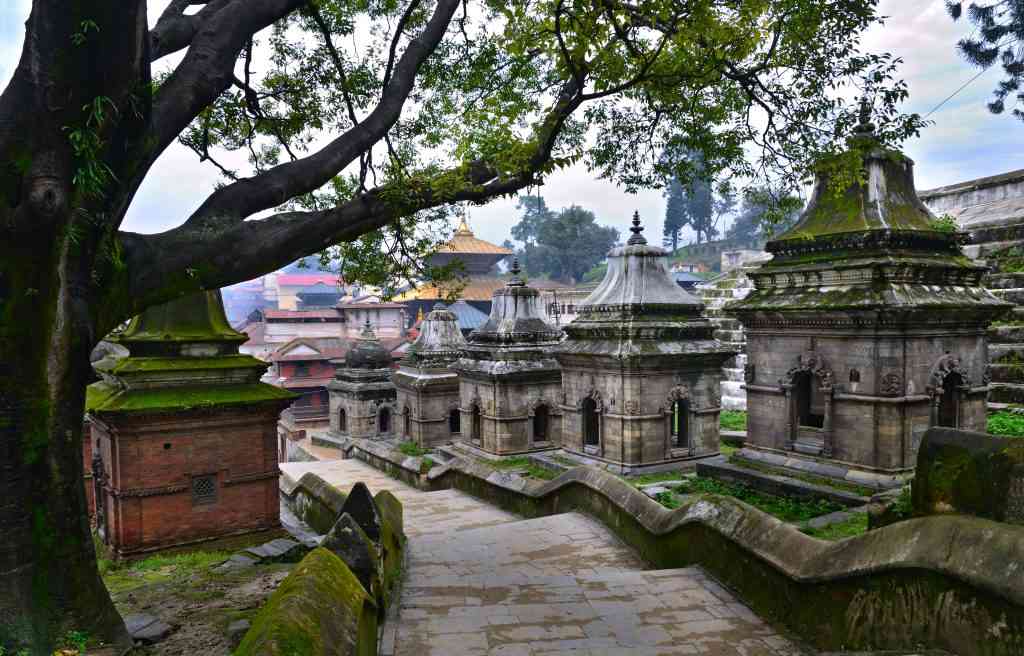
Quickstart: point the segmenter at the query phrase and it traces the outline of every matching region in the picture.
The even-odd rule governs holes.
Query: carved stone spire
[[[644,231],[644,227],[641,224],[638,211],[635,211],[632,222],[632,226],[630,230],[633,234],[629,239],[626,245],[647,245],[647,240],[640,234]]]

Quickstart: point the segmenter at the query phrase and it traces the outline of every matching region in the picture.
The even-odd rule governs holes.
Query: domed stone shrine
[[[702,302],[678,286],[668,272],[667,251],[647,244],[638,215],[634,215],[632,234],[626,245],[608,253],[608,270],[602,282],[578,307],[578,317],[565,327],[568,339],[552,350],[562,369],[561,410],[563,414],[562,448],[605,462],[614,470],[625,473],[671,466],[679,461],[718,454],[721,368],[725,361],[737,354],[713,338],[714,327],[702,314]]]
[[[756,287],[745,299],[726,306],[747,330],[748,356],[745,377],[748,400],[748,437],[740,457],[815,471],[881,487],[896,485],[915,465],[917,448],[927,427],[937,425],[985,431],[988,383],[986,327],[1010,307],[982,287],[983,269],[962,255],[958,233],[945,230],[918,198],[914,186],[912,160],[878,145],[866,111],[851,145],[862,154],[864,179],[836,193],[827,173],[819,172],[812,200],[795,226],[765,247],[775,258],[748,274]]]
[[[453,441],[461,436],[461,418],[458,375],[448,368],[461,356],[467,343],[460,330],[456,315],[439,302],[423,320],[418,337],[410,348],[399,369],[392,377],[397,393],[397,403],[402,421],[401,434],[403,439],[415,441],[419,446],[428,448]]]
[[[461,425],[462,439],[493,454],[510,454],[558,447],[562,424],[558,402],[561,390],[561,375],[557,362],[547,352],[565,336],[560,330],[544,321],[539,291],[529,286],[519,277],[520,270],[517,259],[513,265],[511,278],[505,287],[494,292],[489,319],[470,334],[464,356],[451,366],[460,379]]]
[[[86,407],[90,426],[91,466],[97,532],[119,557],[235,534],[277,528],[279,523],[277,418],[280,412],[296,398],[291,392],[259,382],[268,365],[237,350],[247,337],[228,325],[219,290],[195,294],[143,311],[121,334],[110,338],[128,349],[129,357],[99,361],[94,367],[103,380],[88,387]]]
[[[379,438],[392,437],[395,433],[396,409],[395,404],[396,394],[395,387],[391,380],[392,368],[392,356],[379,340],[368,320],[362,332],[344,358],[332,361],[336,366],[335,378],[328,385],[330,421],[329,438]]]

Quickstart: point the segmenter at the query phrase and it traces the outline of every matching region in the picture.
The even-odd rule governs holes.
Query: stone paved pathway
[[[314,463],[287,463],[281,468],[295,479],[311,469],[344,492],[360,479],[373,491],[389,489],[402,501],[409,544],[408,567],[401,596],[398,625],[386,627],[385,651],[400,656],[467,655],[537,656],[546,654],[650,656],[705,653],[714,656],[799,656],[806,652],[781,636],[697,567],[652,572],[601,524],[577,512],[525,520],[458,491],[420,492],[357,460],[338,460]]]

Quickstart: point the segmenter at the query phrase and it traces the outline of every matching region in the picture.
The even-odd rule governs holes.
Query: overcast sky
[[[904,144],[904,151],[916,161],[917,189],[925,189],[1024,167],[1024,124],[1008,115],[994,116],[984,106],[1000,74],[992,68],[929,117],[934,123],[920,138]],[[926,114],[978,72],[964,63],[953,50],[956,42],[969,29],[963,24],[954,24],[945,13],[942,0],[880,0],[881,13],[889,17],[885,25],[871,30],[863,46],[868,49],[890,52],[905,59],[901,74],[908,82],[911,96],[905,110]],[[141,232],[158,232],[179,224],[211,191],[219,177],[211,166],[201,165],[190,151],[176,144],[161,157],[138,193],[123,228]],[[629,194],[607,182],[596,179],[581,165],[550,175],[542,191],[550,207],[558,208],[575,203],[594,211],[601,223],[618,227],[623,234],[633,211],[637,209],[655,240],[660,238],[665,201],[658,190]],[[28,15],[30,0],[0,0],[0,86],[5,85],[18,58],[23,37],[23,24]],[[509,237],[509,229],[517,220],[514,199],[500,199],[484,207],[471,209],[471,225],[478,236],[499,243]],[[167,2],[150,2],[151,22]]]

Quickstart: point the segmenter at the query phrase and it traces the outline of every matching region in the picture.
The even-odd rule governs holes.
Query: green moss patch
[[[477,459],[481,462],[491,468],[501,471],[513,471],[526,478],[530,478],[544,480],[551,480],[557,477],[557,473],[536,464],[530,459],[526,457],[510,457],[499,460]]]
[[[868,517],[866,513],[856,513],[852,518],[820,528],[811,528],[809,527],[801,529],[803,533],[822,540],[836,541],[863,534],[868,530]]]
[[[336,655],[370,655],[376,653],[377,622],[375,605],[355,576],[338,556],[323,548],[317,548],[304,558],[281,584],[260,611],[236,652],[235,656],[292,656],[311,654]]]
[[[107,383],[98,383],[90,386],[87,393],[87,411],[100,413],[149,412],[170,412],[277,401],[282,402],[296,398],[295,394],[284,389],[261,383],[242,385],[163,388],[163,389],[111,392]]]

